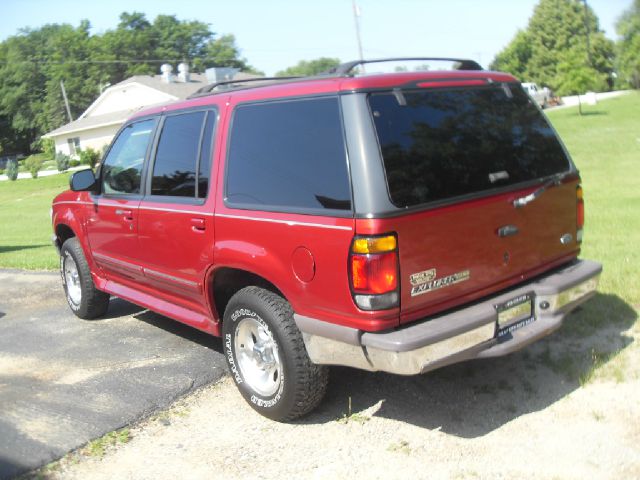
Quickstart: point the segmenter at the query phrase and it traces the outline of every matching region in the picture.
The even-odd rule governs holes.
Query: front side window
[[[208,113],[204,111],[185,113],[169,116],[165,119],[158,144],[153,170],[151,189],[151,194],[155,195],[202,198],[206,195],[208,172],[203,175],[203,170],[198,168],[199,162],[208,163],[211,158],[210,150],[211,136],[213,131],[213,113],[208,114],[212,119],[206,125],[208,132],[204,132],[205,122]],[[203,136],[209,145],[201,148]],[[202,181],[197,182],[198,175]],[[204,190],[199,193],[195,190]]]
[[[570,167],[569,161],[554,131],[521,88],[508,85],[457,89],[408,90],[400,92],[374,93],[369,96],[369,103],[381,148],[391,201],[398,207],[408,207],[485,191],[529,181],[567,171]]]
[[[226,191],[225,203],[238,208],[259,209],[278,211],[295,211],[313,212],[321,214],[330,210],[349,211],[351,207],[350,183],[338,99],[332,97],[300,100],[281,101],[238,106],[234,114],[227,164]]]
[[[108,153],[101,167],[101,184],[103,193],[112,195],[135,194],[140,194],[141,176],[145,157],[155,122],[154,118],[130,124],[121,131]]]

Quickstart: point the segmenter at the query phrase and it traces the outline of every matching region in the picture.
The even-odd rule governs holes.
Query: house
[[[147,75],[134,76],[107,88],[100,95],[79,118],[42,136],[54,140],[56,151],[75,157],[81,149],[91,148],[99,151],[109,144],[123,123],[135,112],[150,106],[167,103],[186,98],[202,87],[222,78],[244,79],[255,77],[251,75],[238,73],[236,69],[208,69],[205,75],[190,73],[186,64],[179,64],[178,75],[173,75],[171,65],[165,64],[161,68],[161,74],[153,76]]]

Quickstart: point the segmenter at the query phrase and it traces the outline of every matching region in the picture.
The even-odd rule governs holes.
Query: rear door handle
[[[204,232],[206,228],[205,218],[192,218],[191,221],[191,229],[195,232]]]
[[[514,225],[507,225],[500,227],[497,231],[497,235],[500,237],[507,237],[516,235],[520,232],[519,231],[518,227]]]
[[[115,214],[123,216],[125,220],[130,221],[134,220],[133,219],[133,214],[132,210],[120,209],[116,209]]]

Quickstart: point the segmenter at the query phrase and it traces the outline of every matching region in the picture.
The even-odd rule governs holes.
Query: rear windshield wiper
[[[561,185],[562,180],[572,172],[565,172],[563,173],[555,174],[541,186],[533,192],[525,196],[515,199],[512,203],[515,208],[520,208],[535,200],[544,193],[544,191],[553,186]]]

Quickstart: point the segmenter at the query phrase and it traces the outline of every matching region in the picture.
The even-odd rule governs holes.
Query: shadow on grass
[[[609,114],[608,112],[604,111],[585,111],[587,112],[582,112],[581,116],[608,116]],[[580,116],[580,114],[577,115]]]
[[[49,247],[52,245],[48,244],[37,244],[35,245],[26,245],[4,246],[0,245],[0,253],[4,253],[24,250],[45,247]]]
[[[464,438],[473,438],[486,435],[521,415],[545,409],[589,381],[594,369],[607,363],[621,350],[634,341],[623,333],[637,321],[637,312],[617,296],[598,294],[585,305],[585,309],[567,317],[562,328],[550,336],[516,353],[504,357],[471,361],[443,368],[423,375],[407,377],[342,368],[332,368],[328,394],[316,412],[301,420],[301,423],[325,423],[344,417],[350,400],[355,413],[375,406],[373,415],[397,420],[429,429],[435,429]]]
[[[607,116],[610,114],[606,111],[598,110],[589,111],[589,110],[580,113],[577,106],[571,108],[575,110],[570,110],[571,115],[569,116],[576,118],[594,116]]]

